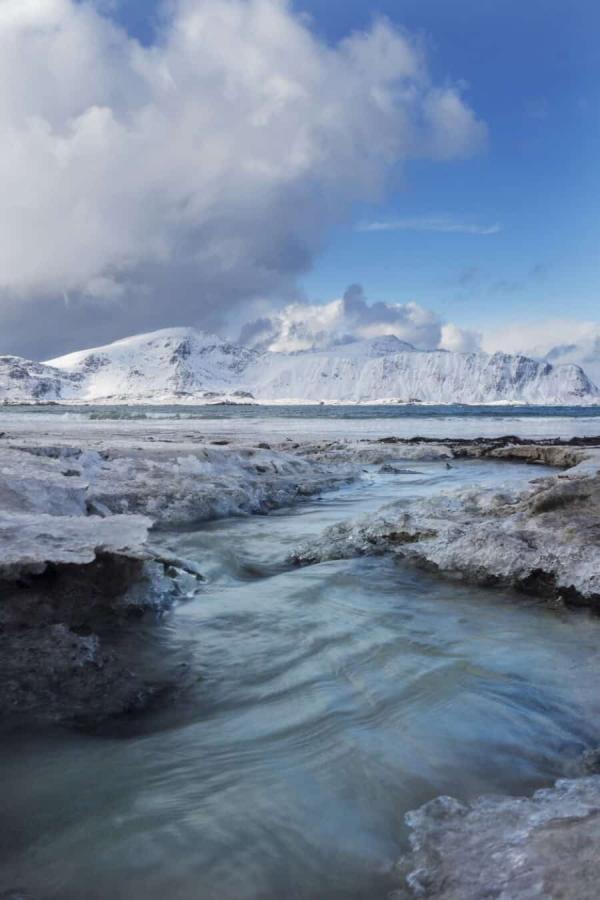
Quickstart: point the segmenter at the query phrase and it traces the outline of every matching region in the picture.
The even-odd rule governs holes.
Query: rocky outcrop
[[[143,710],[166,685],[160,685],[142,677],[128,666],[123,658],[105,647],[97,635],[81,633],[60,623],[9,629],[4,625],[0,631],[0,710],[4,725],[65,723],[82,727],[93,727],[109,718]]]
[[[0,714],[4,721],[95,723],[104,718],[142,708],[152,698],[156,687],[129,669],[127,662],[103,643],[97,633],[99,625],[111,621],[116,628],[117,623],[160,607],[170,593],[164,585],[175,585],[165,578],[159,566],[151,564],[145,544],[149,521],[137,516],[118,516],[108,520],[94,517],[4,512],[0,514]]]
[[[43,564],[24,561],[20,574],[10,566],[8,580],[0,580],[0,713],[4,724],[25,721],[29,724],[58,722],[94,725],[107,718],[143,708],[154,696],[158,679],[148,679],[131,669],[127,659],[113,649],[98,633],[110,623],[112,630],[119,629],[133,616],[138,617],[151,608],[158,608],[167,593],[152,583],[152,572],[141,559],[113,550],[93,551],[86,546],[83,556],[94,555],[91,562],[69,562],[47,561],[52,554],[46,549]]]

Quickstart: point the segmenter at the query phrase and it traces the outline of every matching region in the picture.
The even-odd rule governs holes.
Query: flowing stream
[[[346,900],[385,898],[398,886],[392,867],[406,846],[405,812],[442,793],[466,799],[487,792],[523,794],[560,776],[585,748],[600,742],[600,622],[587,614],[551,611],[529,598],[452,583],[383,558],[365,558],[294,568],[286,561],[291,549],[335,522],[377,510],[387,502],[469,484],[524,483],[537,473],[525,465],[470,461],[447,470],[444,463],[406,463],[416,474],[382,475],[368,469],[360,483],[273,515],[217,521],[194,529],[157,535],[156,541],[200,564],[208,579],[194,595],[155,623],[138,623],[120,637],[132,654],[132,666],[181,665],[187,689],[136,720],[117,722],[94,735],[72,731],[3,736],[0,747],[1,890],[15,889],[36,900]]]

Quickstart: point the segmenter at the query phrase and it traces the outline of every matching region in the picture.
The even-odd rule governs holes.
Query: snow
[[[348,343],[327,349],[286,353],[254,351],[191,328],[172,328],[119,340],[106,346],[80,351],[40,364],[9,357],[0,358],[0,399],[10,402],[59,401],[67,402],[204,403],[217,401],[275,403],[359,403],[378,402],[469,403],[525,403],[549,405],[578,405],[600,402],[600,393],[577,365],[554,366],[522,356],[418,350],[392,336]]]
[[[237,390],[240,373],[256,355],[253,351],[228,343],[215,336],[189,328],[173,328],[123,339],[106,346],[73,353],[45,364],[82,378],[82,385],[72,396],[82,401],[115,398],[176,400],[187,395],[216,392],[220,395]]]
[[[278,447],[246,440],[208,442],[199,429],[183,421],[170,431],[157,431],[153,421],[126,423],[132,431],[103,422],[99,432],[95,422],[69,422],[69,431],[60,441],[38,428],[36,434],[5,440],[0,448],[0,505],[3,515],[3,539],[11,566],[21,556],[25,565],[56,561],[90,561],[99,551],[122,552],[129,546],[135,556],[145,541],[120,535],[120,516],[137,523],[134,528],[193,523],[226,516],[266,512],[357,478],[363,465],[382,465],[405,460],[447,460],[464,447],[453,448],[451,442],[398,444],[392,439],[369,441],[285,441]],[[536,579],[536,590],[547,589],[552,596],[576,597],[595,603],[600,596],[600,546],[595,538],[600,504],[600,450],[552,445],[534,447],[518,445],[486,448],[490,456],[510,455],[526,460],[573,467],[559,477],[538,480],[521,493],[512,489],[499,493],[481,487],[419,499],[419,504],[392,503],[373,518],[338,524],[313,545],[299,548],[294,559],[303,562],[385,552],[432,567],[448,575],[482,583],[521,587]],[[104,521],[114,522],[115,533],[111,535]],[[483,452],[481,445],[474,444],[474,454]],[[26,548],[37,543],[38,555]],[[81,545],[74,537],[81,526]],[[38,532],[31,531],[38,516]],[[541,572],[547,582],[538,585]]]
[[[355,403],[391,400],[405,402],[416,401],[432,403],[479,403],[516,402],[546,404],[565,404],[592,402],[597,396],[596,390],[579,368],[573,366],[556,368],[522,357],[501,354],[455,353],[444,351],[393,350],[383,353],[372,353],[372,348],[368,343],[363,353],[355,344],[334,350],[293,354],[272,354],[245,372],[255,397],[263,401],[303,400]]]
[[[77,374],[71,376],[53,367],[14,356],[0,356],[0,401],[19,402],[55,402],[75,391],[78,378]]]
[[[25,449],[4,446],[0,450],[0,543],[2,550],[0,561],[0,579],[10,579],[24,572],[41,574],[48,565],[74,564],[83,565],[93,562],[99,554],[111,554],[132,558],[142,558],[151,519],[140,516],[114,516],[110,520],[89,514],[89,497],[90,477],[100,460],[99,453],[82,453],[78,448],[32,447]]]

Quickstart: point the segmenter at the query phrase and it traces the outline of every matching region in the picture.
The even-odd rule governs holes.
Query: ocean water
[[[191,598],[156,622],[137,623],[114,634],[134,666],[159,671],[164,660],[179,662],[187,673],[186,690],[167,704],[135,719],[115,721],[93,733],[62,731],[1,736],[0,747],[0,890],[19,889],[34,900],[374,900],[387,897],[398,885],[392,866],[408,844],[404,813],[441,793],[467,799],[489,791],[521,795],[563,774],[585,748],[600,743],[600,621],[587,614],[552,611],[531,598],[452,583],[381,558],[329,562],[297,569],[287,561],[292,548],[336,522],[374,511],[393,499],[413,500],[462,485],[519,485],[541,472],[520,464],[458,460],[450,471],[440,462],[410,463],[416,474],[383,476],[370,466],[358,483],[272,515],[231,519],[155,535],[165,548],[197,561],[208,578]]]
[[[600,436],[600,406],[582,407],[426,405],[345,406],[317,405],[288,406],[228,405],[186,405],[156,406],[53,406],[0,406],[0,429],[24,434],[45,431],[49,434],[68,434],[79,422],[88,433],[111,434],[118,430],[120,434],[134,433],[149,426],[157,431],[190,429],[211,436],[278,438],[290,436],[295,439],[310,436],[317,438],[397,436],[407,438],[419,436],[441,438],[515,435],[532,439]]]

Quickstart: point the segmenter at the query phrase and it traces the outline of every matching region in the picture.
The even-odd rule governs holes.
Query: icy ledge
[[[320,539],[298,548],[292,559],[302,564],[326,560],[387,553],[437,571],[446,576],[489,586],[511,587],[559,602],[599,607],[600,603],[600,450],[592,449],[565,453],[565,448],[557,447],[553,457],[576,465],[562,475],[537,479],[525,491],[500,493],[478,489],[445,493],[413,505],[391,504],[375,516],[332,526]],[[496,455],[527,457],[525,446],[493,451]],[[549,448],[531,447],[533,460],[543,455],[550,461]],[[467,447],[461,446],[460,455],[469,455]],[[473,445],[471,456],[480,451]]]
[[[158,442],[151,430],[133,440],[85,443],[48,444],[37,437],[17,446],[3,441],[0,447],[0,715],[5,721],[38,724],[57,722],[95,728],[105,720],[143,710],[151,701],[184,689],[188,665],[160,657],[150,668],[130,657],[135,640],[122,642],[118,639],[132,618],[160,611],[166,606],[195,592],[202,577],[197,565],[153,549],[147,539],[151,527],[200,521],[221,516],[266,512],[347,480],[356,474],[353,465],[327,465],[290,453],[274,452],[264,443],[251,447],[173,438]]]
[[[144,548],[151,520],[142,516],[120,515],[105,519],[95,516],[53,516],[46,514],[20,514],[0,512],[0,542],[2,546],[2,554],[0,558],[0,580],[10,581],[28,575],[40,575],[51,565],[86,565],[103,556],[122,556],[131,559],[147,559],[148,555]]]
[[[600,874],[600,775],[573,780],[560,780],[551,788],[537,791],[531,798],[505,798],[483,797],[466,806],[449,797],[438,797],[417,810],[407,814],[406,821],[412,831],[410,841],[412,852],[400,861],[398,870],[406,885],[393,895],[398,898],[428,898],[432,900],[536,900],[551,898],[570,900],[597,900]]]

